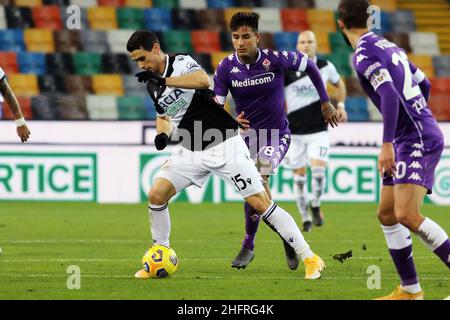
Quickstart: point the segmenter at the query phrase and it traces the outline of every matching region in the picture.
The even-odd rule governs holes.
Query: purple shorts
[[[242,136],[246,144],[250,151],[251,158],[253,159],[258,170],[261,175],[270,175],[274,173],[274,169],[278,167],[284,158],[289,148],[291,141],[290,133],[272,134],[266,138],[264,135],[256,135],[256,137],[250,137],[244,133]]]
[[[400,143],[394,145],[396,160],[396,173],[394,177],[383,177],[383,185],[408,184],[416,184],[426,188],[428,194],[431,194],[434,182],[435,174],[435,170],[441,157],[444,147],[443,139],[438,139],[424,145],[420,143],[408,142],[408,141]]]

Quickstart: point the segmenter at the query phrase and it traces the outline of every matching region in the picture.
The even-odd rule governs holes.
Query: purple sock
[[[410,246],[400,249],[389,249],[391,256],[396,267],[398,273],[401,279],[401,285],[403,286],[412,285],[418,283],[417,275],[412,255],[412,245],[408,245]]]
[[[253,251],[254,247],[254,241],[256,233],[258,229],[260,217],[254,209],[247,203],[245,203],[244,207],[245,211],[246,233],[245,237],[242,243],[242,247]]]
[[[436,249],[434,251],[435,254],[446,264],[449,269],[450,267],[450,242],[448,238],[445,242]]]

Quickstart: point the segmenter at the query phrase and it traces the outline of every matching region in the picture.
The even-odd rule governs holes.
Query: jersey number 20
[[[413,86],[413,76],[410,69],[408,59],[406,54],[402,50],[399,55],[398,53],[392,53],[392,62],[395,66],[399,66],[399,62],[403,65],[404,71],[404,77],[403,94],[406,100],[410,100],[417,96],[421,94],[421,91],[418,85]]]

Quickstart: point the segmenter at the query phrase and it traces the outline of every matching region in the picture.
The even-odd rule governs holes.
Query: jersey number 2
[[[406,100],[410,100],[417,96],[421,94],[420,89],[418,85],[413,86],[413,82],[412,80],[413,76],[410,69],[408,60],[407,56],[404,52],[400,52],[400,54],[396,53],[392,53],[392,62],[395,66],[399,66],[399,62],[403,65],[404,71],[404,77],[403,94]]]

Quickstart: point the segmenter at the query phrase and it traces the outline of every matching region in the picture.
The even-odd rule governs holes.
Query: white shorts
[[[250,157],[249,151],[242,138],[237,135],[213,147],[203,151],[191,151],[179,145],[174,148],[170,158],[160,169],[156,177],[167,179],[174,185],[177,193],[192,185],[200,187],[206,182],[211,173],[217,175],[230,184],[235,187],[236,191],[244,198],[265,191],[262,179]]]
[[[305,167],[308,163],[309,158],[328,162],[330,145],[328,131],[322,131],[317,133],[301,135],[295,134],[291,135],[291,144],[284,160],[287,167],[291,169],[296,169]]]

